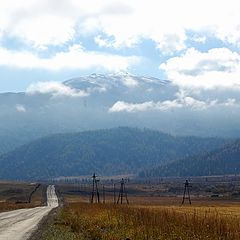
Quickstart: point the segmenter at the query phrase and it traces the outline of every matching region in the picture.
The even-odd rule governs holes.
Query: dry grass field
[[[113,194],[110,187],[106,194],[106,203],[94,204],[89,204],[89,194],[91,189],[86,187],[72,186],[61,186],[59,190],[62,194],[65,203],[64,206],[44,234],[43,240],[124,240],[128,239],[135,240],[205,240],[209,239],[214,240],[240,240],[240,202],[238,198],[233,198],[223,194],[223,197],[213,198],[208,195],[200,195],[193,194],[192,199],[193,203],[191,206],[187,204],[181,206],[181,194],[177,195],[170,192],[169,195],[160,196],[160,194],[156,194],[155,188],[150,186],[141,186],[137,185],[135,189],[133,185],[128,188],[129,192],[128,196],[130,204],[118,205],[113,203]]]
[[[197,207],[191,206],[186,207],[172,206],[153,206],[101,204],[77,203],[70,203],[62,209],[52,225],[45,234],[45,239],[49,240],[62,239],[74,239],[85,240],[89,239],[96,240],[119,240],[123,239],[146,240],[154,240],[161,239],[165,240],[182,239],[186,240],[209,239],[219,240],[217,239],[235,240],[240,239],[240,206],[229,207],[225,206],[206,207],[202,206]]]
[[[201,186],[196,190],[196,185],[193,186],[192,192],[192,205],[181,205],[183,187],[182,182],[178,183],[155,184],[142,184],[128,183],[127,186],[129,205],[125,204],[121,205],[113,204],[113,193],[111,184],[105,184],[106,195],[105,204],[89,204],[89,198],[91,191],[91,183],[80,185],[69,184],[56,186],[64,202],[64,206],[60,208],[43,231],[41,239],[46,240],[124,240],[128,239],[135,240],[201,240],[209,239],[216,240],[240,240],[240,200],[237,193],[235,198],[229,188],[229,184],[216,184],[206,188]],[[37,184],[24,183],[20,182],[0,182],[0,212],[22,208],[34,207],[42,204],[44,200],[44,194],[46,190],[46,185],[41,185],[33,195],[31,203],[27,203],[30,193],[36,188]],[[101,203],[102,201],[102,185],[99,185]],[[239,193],[238,185],[234,185],[235,192]],[[212,194],[219,194],[219,197],[212,197]],[[118,194],[118,187],[116,193],[116,199]],[[214,189],[210,192],[209,193],[209,189]]]

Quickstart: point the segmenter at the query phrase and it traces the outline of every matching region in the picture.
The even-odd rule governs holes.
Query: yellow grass
[[[231,207],[205,207],[201,206],[197,207],[161,206],[132,205],[126,206],[127,205],[101,204],[75,203],[71,203],[62,209],[60,214],[57,218],[52,232],[48,232],[45,239],[51,240],[56,239],[74,239],[85,240],[89,239],[96,240],[120,240],[128,238],[132,240],[171,240],[175,239],[190,240],[205,240],[209,239],[214,240],[235,240],[240,239],[240,207],[235,206]]]

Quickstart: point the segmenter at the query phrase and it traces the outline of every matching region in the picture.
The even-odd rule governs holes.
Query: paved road
[[[8,212],[0,213],[0,240],[27,240],[36,228],[41,219],[45,216],[54,208],[58,207],[58,198],[57,198],[54,185],[50,185],[47,189],[47,206],[43,207],[39,207],[28,209],[24,209],[16,210]]]

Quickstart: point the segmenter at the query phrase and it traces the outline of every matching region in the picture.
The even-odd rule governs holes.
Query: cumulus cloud
[[[238,105],[238,101],[237,103],[236,99],[231,98],[227,99],[228,100],[224,103],[222,104],[225,106],[237,106]]]
[[[140,40],[145,38],[153,40],[161,51],[165,53],[171,53],[175,51],[180,51],[186,48],[187,33],[189,30],[195,33],[214,36],[224,42],[239,45],[240,40],[239,35],[239,25],[238,27],[240,5],[237,0],[224,1],[220,1],[213,0],[210,2],[206,0],[200,1],[195,1],[187,0],[179,1],[173,0],[157,2],[153,0],[147,1],[133,1],[123,1],[133,9],[133,11],[123,18],[120,16],[109,16],[101,15],[97,19],[101,31],[108,36],[114,38],[114,41],[108,42],[109,38],[106,37],[105,42],[112,43],[112,47],[128,46],[132,46],[140,42]],[[201,38],[195,39],[202,42],[206,40],[204,36]],[[217,5],[218,11],[215,11]]]
[[[54,56],[43,58],[37,55],[27,51],[13,51],[2,48],[0,48],[0,66],[8,66],[20,68],[31,69],[42,69],[55,71],[65,69],[84,69],[97,68],[115,72],[127,70],[131,65],[140,63],[140,58],[135,56],[126,56],[128,57],[118,55],[108,54],[92,51],[87,51],[83,49],[81,45],[74,45],[69,47],[68,51],[56,53]]]
[[[177,98],[172,100],[168,100],[155,102],[151,101],[140,103],[128,103],[123,101],[119,101],[114,104],[109,110],[109,112],[137,112],[153,110],[162,111],[167,111],[177,109],[183,109],[181,108],[188,109],[198,111],[200,111],[219,106],[222,107],[222,106],[229,107],[239,106],[239,103],[235,100],[237,99],[228,99],[225,101],[221,101],[221,102],[216,99],[210,100],[200,100],[195,98],[191,96],[186,96],[184,91],[181,91],[176,94]]]
[[[18,0],[17,2],[13,0],[1,1],[0,16],[0,32],[5,36],[11,36],[20,39],[36,47],[64,44],[83,34],[99,35],[99,33],[106,35],[106,40],[109,44],[109,38],[114,40],[110,44],[114,47],[126,46],[130,47],[138,43],[143,39],[149,39],[153,40],[158,48],[165,52],[178,51],[186,48],[187,31],[209,34],[225,42],[239,46],[240,41],[239,26],[239,16],[240,4],[238,0],[219,1],[215,0],[210,1],[206,0],[199,1],[185,0],[180,1],[176,0],[161,1],[149,0],[133,0],[129,1],[125,0],[120,1],[102,0],[100,4],[98,0],[90,0],[86,1],[82,0],[54,0],[50,1],[44,0],[39,1],[35,0]],[[104,43],[99,40],[99,44]]]
[[[23,1],[25,0],[20,0],[16,2],[13,0],[7,1],[1,1],[0,6],[1,6],[0,15],[0,30],[4,32],[4,36],[17,38],[18,39],[37,48],[41,48],[48,45],[56,45],[63,44],[67,42],[72,39],[75,33],[75,27],[77,19],[77,14],[72,3],[62,0],[58,1],[54,0],[50,1],[45,0],[41,1],[33,0]],[[70,10],[73,14],[68,14]],[[81,16],[79,13],[79,17]]]
[[[85,97],[89,95],[89,93],[85,92],[86,91],[74,89],[59,82],[40,82],[38,83],[32,84],[27,88],[26,93],[31,95],[40,93],[41,94],[50,94],[55,97],[61,96],[74,97]]]
[[[157,48],[159,48],[162,52],[163,54],[167,54],[171,55],[176,51],[180,51],[186,48],[185,41],[187,38],[186,34],[184,32],[181,32],[177,33],[168,33],[164,34],[161,38],[160,36],[159,39],[157,43]]]
[[[196,110],[202,110],[214,105],[215,105],[215,101],[213,102],[207,103],[203,101],[200,101],[190,97],[186,97],[183,101],[180,101],[176,99],[174,100],[170,100],[155,102],[151,101],[142,103],[128,103],[123,101],[119,101],[114,104],[109,110],[109,112],[124,112],[122,111],[129,112],[136,112],[152,110],[166,111],[174,109],[183,108],[190,108]]]
[[[16,110],[16,111],[20,112],[24,112],[22,113],[26,112],[26,109],[24,105],[18,104],[15,106]]]
[[[129,103],[122,101],[117,101],[109,110],[109,112],[120,112],[124,111],[129,112],[146,111],[146,110],[151,109],[154,103],[152,101],[148,102],[141,103],[137,104]]]
[[[206,36],[195,36],[197,35],[193,36],[191,40],[196,42],[199,43],[205,43],[207,39]]]
[[[94,40],[96,44],[100,47],[109,47],[114,46],[114,42],[109,40],[110,39],[105,39],[100,35],[98,35],[94,37]]]
[[[201,52],[193,48],[187,50],[184,54],[178,57],[170,58],[167,62],[160,65],[160,69],[164,70],[169,79],[170,79],[175,83],[183,87],[197,87],[211,89],[218,87],[223,88],[229,88],[240,89],[240,56],[237,52],[233,52],[226,48],[217,48],[211,49],[206,52]]]
[[[130,76],[123,76],[122,80],[124,85],[128,87],[134,87],[139,85],[138,81],[132,77]]]
[[[175,83],[185,87],[200,87],[207,88],[224,87],[239,88],[240,70],[238,49],[240,45],[240,29],[239,25],[240,19],[240,4],[238,0],[204,0],[200,1],[184,0],[170,0],[166,1],[146,0],[124,0],[120,1],[104,0],[100,3],[96,0],[40,0],[9,0],[0,2],[0,66],[28,69],[39,69],[55,71],[64,70],[87,70],[115,72],[136,70],[135,66],[142,62],[142,58],[137,56],[126,56],[126,49],[120,54],[122,47],[134,48],[146,40],[146,43],[153,42],[160,55],[167,54],[164,59],[175,54],[182,54],[177,57],[172,57],[159,67],[165,72],[167,77]],[[194,42],[206,44],[206,48],[211,47],[208,43],[208,39],[222,41],[225,48],[212,49],[206,52],[202,52],[188,47]],[[137,83],[133,81],[125,81],[126,85],[133,86]],[[133,51],[148,55],[141,49],[135,48]],[[81,44],[82,39],[88,49],[84,49]],[[97,45],[102,48],[100,52],[92,49],[97,49]],[[237,49],[235,53],[229,49]],[[145,61],[152,65],[153,61]],[[116,48],[110,50],[106,48]],[[153,57],[155,61],[155,53]]]

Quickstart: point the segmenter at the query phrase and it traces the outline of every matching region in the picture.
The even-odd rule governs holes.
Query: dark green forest
[[[236,174],[240,174],[240,140],[237,140],[232,143],[230,143],[218,149],[212,151],[208,153],[202,154],[198,156],[185,157],[185,158],[168,163],[163,164],[156,168],[142,171],[139,175],[141,177],[146,177],[169,176],[206,176],[215,175]]]
[[[103,175],[130,174],[137,174],[144,169],[158,166],[162,163],[164,163],[196,154],[212,150],[221,146],[226,143],[226,140],[215,138],[181,137],[172,136],[161,132],[144,129],[142,130],[133,128],[122,127],[106,130],[99,130],[76,133],[62,134],[54,135],[37,140],[22,146],[0,157],[1,164],[0,173],[0,177],[6,179],[39,179],[62,176],[71,176],[88,175],[94,172]]]

